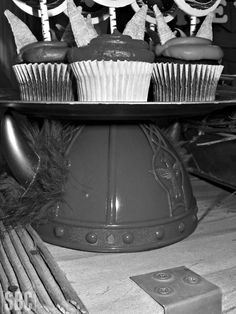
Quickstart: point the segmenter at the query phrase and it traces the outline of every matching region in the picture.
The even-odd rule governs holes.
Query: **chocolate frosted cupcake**
[[[70,101],[74,99],[72,88],[71,71],[66,58],[68,47],[69,49],[67,42],[51,41],[38,42],[37,40],[25,24],[8,10],[4,12],[11,26],[14,35],[18,53],[16,63],[13,67],[13,70],[16,76],[20,90],[21,99],[27,101]]]
[[[200,101],[214,101],[217,86],[223,67],[220,63],[224,53],[220,47],[212,45],[212,25],[213,13],[210,13],[205,19],[195,37],[182,37],[176,38],[165,22],[160,11],[155,6],[155,12],[160,43],[155,49],[156,57],[153,75],[154,89],[154,97],[156,101],[167,102]]]
[[[83,36],[74,33],[75,38],[78,38],[76,47],[69,49],[68,54],[68,59],[77,81],[77,91],[79,100],[84,101],[146,101],[147,99],[150,82],[153,68],[154,54],[150,51],[147,43],[143,40],[145,23],[145,16],[148,8],[145,5],[133,18],[128,24],[123,34],[116,31],[112,34],[98,35],[94,33],[93,38],[86,43],[80,41]],[[87,29],[88,25],[88,21],[81,16],[78,11],[77,20],[71,18],[72,31],[77,30],[79,20],[82,25],[79,29]],[[68,3],[72,6],[68,7],[69,17],[71,16],[70,12],[75,10],[72,1]],[[73,30],[73,23],[76,24]],[[129,35],[133,34],[134,39]],[[77,7],[76,10],[81,10]]]

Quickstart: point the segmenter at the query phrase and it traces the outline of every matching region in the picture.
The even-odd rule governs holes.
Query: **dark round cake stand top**
[[[113,121],[138,120],[142,121],[170,117],[187,117],[202,116],[210,113],[214,111],[223,109],[227,107],[232,107],[236,106],[236,90],[225,90],[221,89],[217,93],[215,101],[203,102],[176,102],[172,103],[148,102],[77,102],[79,101],[71,102],[39,102],[21,101],[4,97],[5,98],[0,98],[0,110],[5,110],[10,109],[26,115],[42,118],[62,119],[84,121],[108,121],[115,120]]]

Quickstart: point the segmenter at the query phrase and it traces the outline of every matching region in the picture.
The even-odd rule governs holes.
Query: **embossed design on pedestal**
[[[183,178],[184,176],[182,163],[175,153],[173,149],[163,137],[159,129],[154,125],[143,125],[142,127],[144,132],[148,139],[153,151],[152,172],[159,185],[160,183],[168,194],[169,198],[170,208],[170,216],[174,215],[176,208],[183,208],[186,206],[184,192],[184,186]]]

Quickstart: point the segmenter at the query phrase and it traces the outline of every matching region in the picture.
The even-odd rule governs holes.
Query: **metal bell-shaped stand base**
[[[51,218],[48,223],[40,226],[37,230],[43,239],[50,243],[74,249],[102,252],[126,252],[147,250],[162,247],[181,240],[193,232],[197,224],[197,207],[187,172],[179,156],[165,135],[154,125],[119,123],[115,124],[89,124],[81,127],[68,154],[70,165],[70,174],[65,193],[65,198],[51,214]]]

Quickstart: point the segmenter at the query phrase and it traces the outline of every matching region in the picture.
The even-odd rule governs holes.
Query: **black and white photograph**
[[[236,1],[232,0],[0,0],[0,314],[236,314]]]

